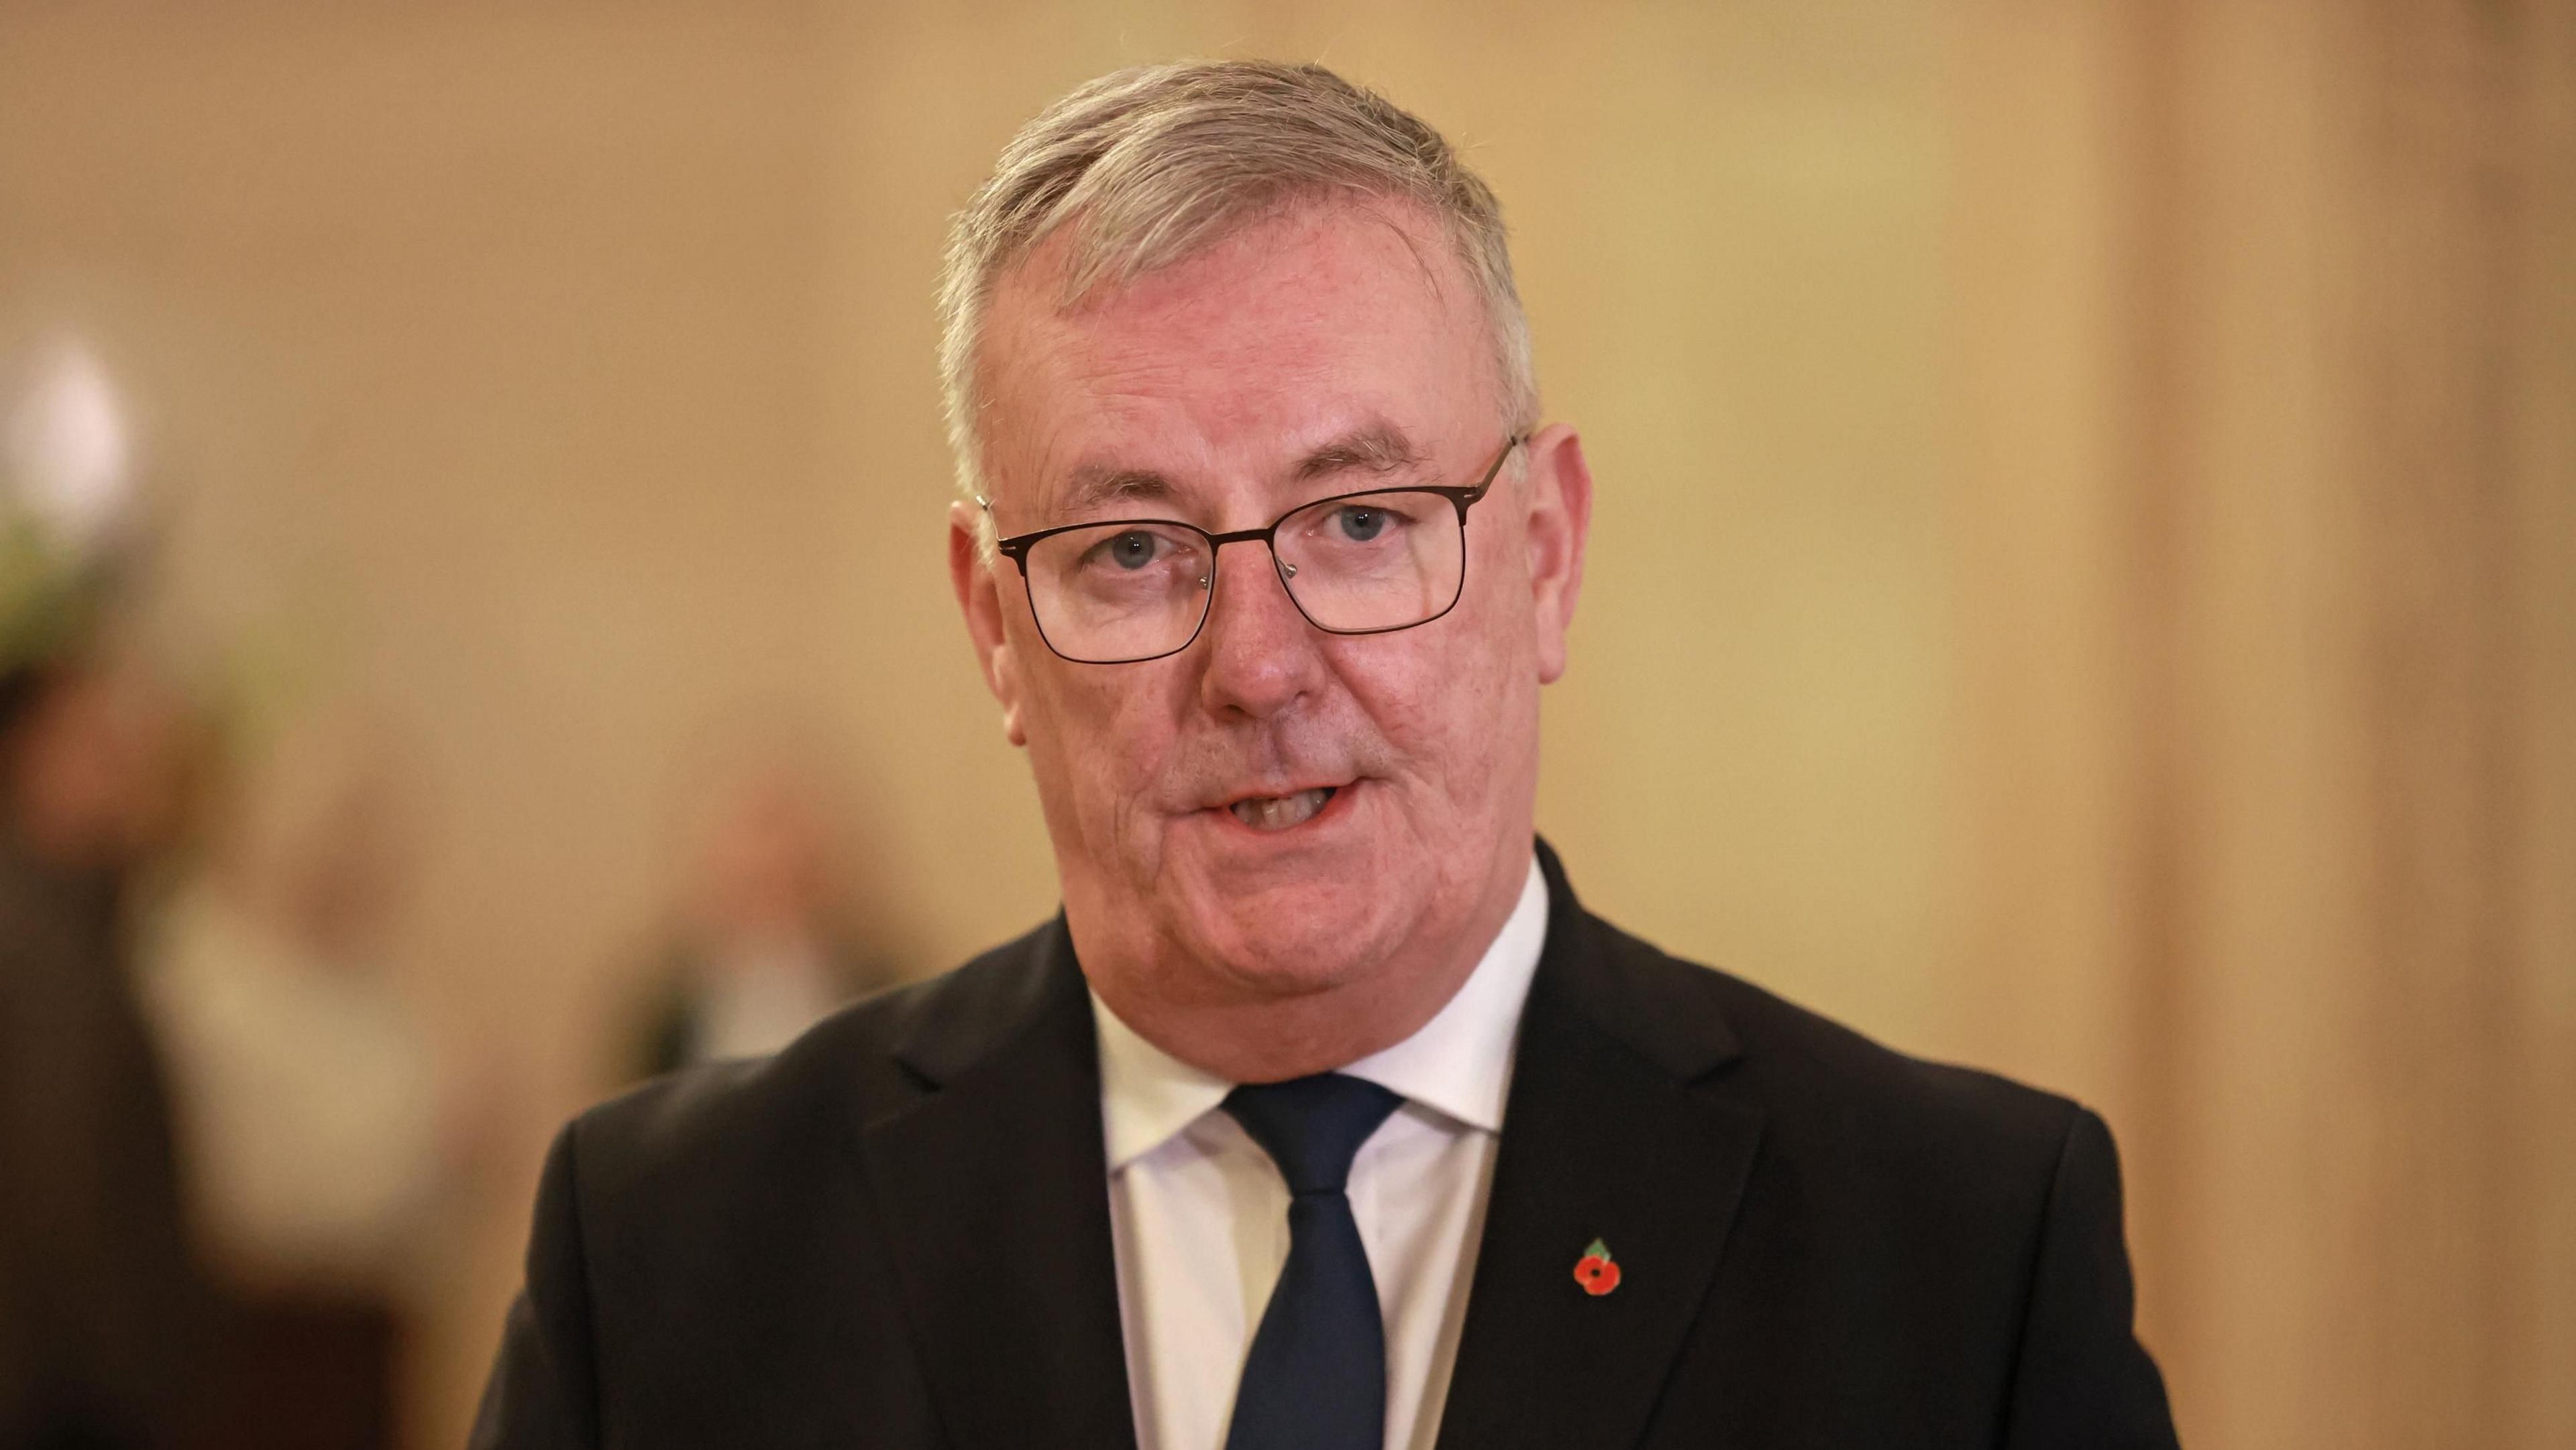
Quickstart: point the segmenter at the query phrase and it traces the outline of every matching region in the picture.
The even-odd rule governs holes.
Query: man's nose
[[[1326,667],[1319,651],[1321,634],[1308,623],[1289,595],[1268,549],[1249,542],[1228,548],[1214,579],[1214,593],[1199,643],[1205,652],[1201,683],[1202,704],[1213,713],[1267,718],[1289,707],[1316,688]]]

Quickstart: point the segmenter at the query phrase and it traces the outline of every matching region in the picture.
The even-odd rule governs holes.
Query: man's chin
[[[1392,955],[1402,934],[1387,917],[1388,900],[1339,888],[1320,890],[1275,889],[1205,903],[1180,934],[1199,943],[1200,958],[1237,990],[1270,997],[1303,996],[1337,987],[1367,975]]]

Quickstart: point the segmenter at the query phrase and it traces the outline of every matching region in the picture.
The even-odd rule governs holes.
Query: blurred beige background
[[[1199,52],[1317,57],[1389,92],[1468,145],[1510,210],[1550,414],[1582,425],[1602,490],[1573,674],[1551,694],[1542,821],[1590,904],[1634,929],[1925,1053],[1993,1065],[2100,1105],[2125,1145],[2145,1336],[2167,1367],[2187,1444],[2256,1447],[2576,1445],[2576,6],[2561,0],[1775,0],[1650,4],[850,4],[725,0],[368,7],[0,2],[0,350],[73,334],[102,357],[135,411],[165,520],[152,638],[196,677],[294,673],[373,700],[415,741],[432,808],[398,954],[405,988],[503,1106],[507,1167],[441,1254],[459,1267],[408,1360],[415,1444],[458,1443],[509,1296],[537,1157],[552,1126],[610,1085],[607,1042],[668,879],[672,814],[710,744],[747,732],[822,741],[846,778],[918,968],[946,965],[1052,910],[1051,867],[1021,764],[1003,742],[948,600],[929,294],[943,225],[1013,126],[1071,84],[1117,65]]]

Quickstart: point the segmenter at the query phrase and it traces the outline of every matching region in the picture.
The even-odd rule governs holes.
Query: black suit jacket
[[[1443,1450],[1601,1447],[2142,1447],[2174,1444],[2159,1372],[2134,1337],[2115,1152],[2102,1122],[2081,1107],[1986,1074],[1906,1059],[1730,976],[1673,959],[1583,911],[1543,846],[1552,917],[1521,1030],[1488,1213],[1439,1443]],[[479,1447],[912,1447],[978,1450],[1132,1446],[1090,1004],[1061,919],[936,980],[873,999],[830,1019],[777,1058],[672,1076],[581,1116],[558,1137],[542,1181],[526,1275],[471,1443]],[[1589,1296],[1571,1270],[1594,1238],[1607,1241],[1623,1273],[1614,1293]]]

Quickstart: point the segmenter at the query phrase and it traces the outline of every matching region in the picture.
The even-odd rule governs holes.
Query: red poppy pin
[[[1602,1240],[1596,1239],[1587,1248],[1574,1267],[1573,1276],[1587,1294],[1597,1297],[1609,1294],[1619,1286],[1622,1272]]]

